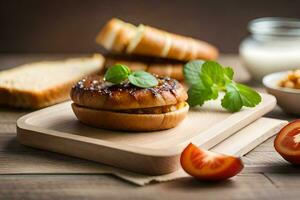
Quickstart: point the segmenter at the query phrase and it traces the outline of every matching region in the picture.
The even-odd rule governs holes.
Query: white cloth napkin
[[[240,156],[244,155],[269,138],[276,134],[288,121],[268,118],[260,118],[254,122],[231,136],[211,149],[212,151],[230,155]],[[133,183],[138,185],[143,186],[152,182],[159,182],[168,181],[180,178],[190,176],[181,169],[178,170],[169,174],[160,175],[154,176],[139,174],[127,171],[122,169],[106,166],[103,165],[103,174],[111,174]]]

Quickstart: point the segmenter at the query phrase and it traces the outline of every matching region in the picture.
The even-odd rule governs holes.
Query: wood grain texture
[[[256,198],[261,199],[280,199],[281,195],[275,186],[264,176],[260,174],[243,174],[236,177],[231,180],[220,183],[210,184],[197,181],[191,178],[185,178],[174,182],[170,182],[163,184],[156,184],[145,187],[137,187],[119,180],[103,175],[74,175],[70,176],[60,175],[35,175],[1,176],[1,181],[0,186],[3,190],[0,191],[0,195],[8,198],[11,197],[20,198],[24,195],[31,199],[37,199],[37,197],[44,199],[63,199],[65,198],[80,199],[86,198],[97,199],[124,199],[197,199],[201,198],[210,199],[252,199]],[[99,189],[105,185],[106,190]],[[255,181],[255,185],[250,183]],[[30,193],[25,192],[30,190]]]
[[[242,158],[245,164],[245,168],[240,175],[229,181],[213,184],[209,184],[197,181],[191,178],[186,178],[174,181],[157,184],[152,184],[146,187],[138,187],[116,178],[109,176],[96,174],[100,164],[92,162],[60,155],[31,148],[20,145],[16,139],[15,124],[17,118],[29,112],[29,111],[1,108],[0,115],[0,199],[105,199],[175,199],[255,199],[271,199],[275,200],[288,199],[299,199],[299,193],[300,169],[291,165],[282,159],[275,151],[273,147],[273,143],[274,137],[268,140]],[[29,60],[36,56],[22,55],[0,55],[0,69],[19,64],[25,60]],[[291,120],[298,118],[297,117],[284,114],[278,107],[273,111],[266,116],[282,119]],[[230,56],[229,62],[238,62],[237,56]],[[5,58],[7,66],[2,65]],[[43,55],[46,58],[51,56]]]
[[[18,109],[12,108],[6,108],[0,107],[0,117],[1,123],[15,123],[18,118],[26,114],[27,112],[28,114],[28,109],[27,111],[25,110]]]

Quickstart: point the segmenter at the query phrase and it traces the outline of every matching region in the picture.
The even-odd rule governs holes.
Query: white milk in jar
[[[256,80],[261,80],[264,75],[274,72],[300,68],[300,20],[285,18],[262,18],[260,19],[254,20],[249,23],[249,31],[253,34],[241,42],[240,49],[240,56],[243,63],[247,68]]]

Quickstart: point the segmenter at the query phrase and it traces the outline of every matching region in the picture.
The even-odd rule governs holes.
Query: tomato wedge
[[[184,150],[181,155],[180,160],[182,168],[190,175],[199,179],[213,181],[224,180],[234,176],[240,172],[243,168],[243,164],[240,158],[216,153],[199,148],[193,144],[191,142]]]
[[[300,120],[296,120],[283,127],[281,130],[277,135],[274,142],[274,146],[277,152],[286,160],[294,164],[299,165],[300,165]]]

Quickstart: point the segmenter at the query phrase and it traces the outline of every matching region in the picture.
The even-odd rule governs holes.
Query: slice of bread
[[[105,25],[100,32],[96,38],[96,42],[101,45],[106,49],[109,51],[111,51],[119,53],[124,52],[129,43],[135,35],[136,33],[136,28],[134,25],[127,23],[115,18],[113,18],[105,24]]]
[[[15,107],[30,108],[35,109],[51,105],[68,99],[72,85],[80,79],[88,75],[100,72],[102,70],[104,62],[104,58],[101,54],[96,54],[91,57],[75,58],[57,61],[46,61],[27,64],[0,72],[0,105],[7,105]]]
[[[135,36],[131,39],[127,48],[127,53],[130,54],[159,57],[164,58],[168,58],[177,60],[186,61],[197,59],[210,60],[215,60],[218,56],[218,51],[215,47],[210,44],[206,42],[189,37],[179,35],[171,33],[149,26],[140,25],[137,29],[138,30]]]
[[[161,58],[167,58],[182,61],[187,61],[195,59],[214,60],[218,57],[218,50],[212,45],[206,42],[192,38],[171,33],[149,26],[141,24],[138,27],[115,18],[114,18],[106,23],[96,38],[96,42],[109,51],[120,53],[124,53],[136,55],[149,56]]]

